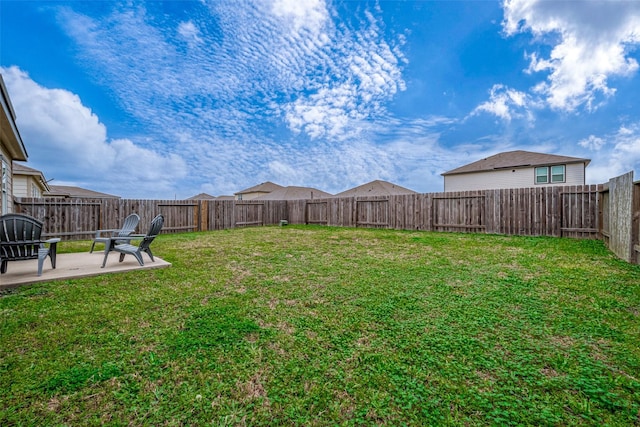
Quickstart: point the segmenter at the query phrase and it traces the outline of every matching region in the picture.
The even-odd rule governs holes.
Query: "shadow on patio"
[[[0,290],[28,284],[85,277],[127,271],[169,267],[171,264],[154,255],[155,262],[151,262],[145,253],[144,258],[144,266],[140,266],[133,256],[126,256],[122,263],[119,262],[119,253],[110,253],[106,266],[101,268],[104,252],[82,253],[69,253],[57,254],[56,269],[52,269],[49,257],[45,260],[42,275],[37,277],[37,260],[13,261],[8,263],[7,273],[0,275]]]

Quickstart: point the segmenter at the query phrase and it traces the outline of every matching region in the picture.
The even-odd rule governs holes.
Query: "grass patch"
[[[173,263],[172,267],[33,285],[0,293],[0,425],[364,425],[640,425],[640,268],[617,260],[599,241],[319,227],[290,226],[254,228],[160,236],[154,243],[154,253]],[[88,251],[88,242],[62,242],[60,252]]]

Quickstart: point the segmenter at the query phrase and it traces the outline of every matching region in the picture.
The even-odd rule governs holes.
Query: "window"
[[[9,188],[8,190],[9,182],[9,166],[4,157],[0,156],[1,170],[1,207],[1,214],[5,214],[8,213],[8,198]]]
[[[565,166],[563,165],[560,165],[556,166],[552,166],[551,169],[551,181],[552,183],[565,182]]]
[[[539,168],[535,168],[535,182],[536,184],[547,183],[549,182],[549,176],[548,167],[537,167]]]
[[[556,166],[544,167],[539,167],[535,168],[535,184],[558,183],[564,183],[566,180],[565,165],[554,165]]]

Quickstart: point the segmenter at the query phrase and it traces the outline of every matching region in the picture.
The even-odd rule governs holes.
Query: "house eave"
[[[7,145],[6,147],[13,160],[26,161],[28,156],[27,151],[15,122],[16,116],[11,103],[8,92],[1,74],[0,76],[0,102],[2,106],[1,128],[2,135],[2,139],[7,141]]]

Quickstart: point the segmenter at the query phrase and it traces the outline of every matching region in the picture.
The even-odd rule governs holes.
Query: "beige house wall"
[[[13,192],[14,197],[29,197],[28,186],[28,181],[27,177],[23,176],[14,175],[12,184]]]
[[[33,197],[38,198],[43,197],[43,190],[36,179],[32,176],[24,175],[14,175],[13,180],[13,193],[14,197]]]
[[[491,171],[478,172],[449,175],[444,176],[444,192],[457,191],[465,191],[491,189],[522,188],[544,186],[584,185],[585,181],[585,167],[583,163],[577,163],[573,164],[566,164],[566,182],[561,183],[535,184],[535,167],[523,168],[503,169]]]

